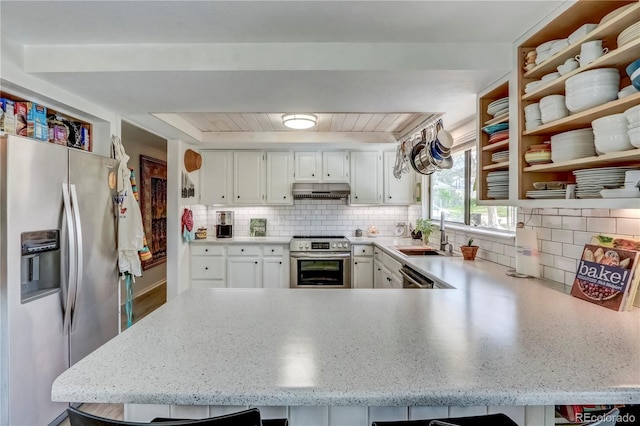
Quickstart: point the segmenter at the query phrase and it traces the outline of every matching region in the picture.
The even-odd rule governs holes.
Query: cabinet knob
[[[288,197],[284,196],[282,197],[285,199]]]
[[[240,197],[238,194],[237,198],[239,199]]]
[[[273,249],[271,249],[272,254],[275,250]]]
[[[358,199],[358,196],[355,196],[356,199]]]
[[[367,251],[364,249],[361,251],[364,253]]]
[[[387,197],[390,199],[393,197],[391,196]]]
[[[312,173],[312,177],[314,177],[316,175]]]
[[[282,264],[281,260],[279,263],[280,264]]]
[[[241,252],[244,252],[244,249],[241,249]]]
[[[376,269],[379,271],[381,271],[381,268]]]
[[[205,270],[208,270],[208,267],[205,267]]]
[[[257,261],[254,262],[257,266],[258,262]]]
[[[330,177],[330,174],[328,172],[327,177]]]
[[[208,252],[208,249],[205,249],[205,252]]]
[[[223,195],[220,197],[223,199],[226,197]]]

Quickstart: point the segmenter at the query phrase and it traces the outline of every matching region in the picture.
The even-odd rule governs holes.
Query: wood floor
[[[134,299],[133,308],[133,324],[140,320],[157,308],[166,302],[166,283],[164,283]],[[124,420],[124,408],[123,404],[82,404],[78,409],[98,416],[116,420]],[[123,312],[121,316],[122,330],[126,330],[126,314],[123,308]],[[68,419],[65,419],[59,426],[70,426]]]

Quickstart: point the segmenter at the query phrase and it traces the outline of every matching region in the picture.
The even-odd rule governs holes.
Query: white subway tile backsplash
[[[554,255],[562,255],[562,244],[558,242],[544,241],[542,243],[542,251]]]
[[[582,215],[586,217],[609,217],[610,215],[610,210],[608,209],[582,209]]]
[[[590,231],[584,232],[574,231],[574,239],[573,243],[577,245],[582,245],[590,243],[590,242],[592,238],[595,233]]]
[[[616,218],[616,234],[623,234],[635,236],[636,235],[640,235],[640,220],[631,218]]]
[[[575,259],[579,259],[581,258],[584,247],[583,245],[567,244],[563,244],[563,253],[562,251],[563,256]]]
[[[640,209],[614,209],[616,210],[611,210],[611,215],[612,217],[625,218],[640,218]]]
[[[554,256],[554,268],[561,269],[565,271],[571,271],[575,272],[577,265],[577,260],[571,258],[559,256]]]
[[[542,226],[548,228],[561,228],[562,222],[562,216],[544,215],[542,217]]]
[[[586,218],[582,217],[566,216],[562,216],[562,229],[574,230],[581,231],[586,231],[587,222]],[[577,210],[578,212],[581,210]]]
[[[558,213],[560,216],[580,216],[583,214],[582,213],[581,209],[560,209],[559,208]]]
[[[556,242],[567,243],[573,243],[574,239],[573,238],[573,231],[560,229],[552,229],[552,241]]]
[[[550,280],[558,282],[564,282],[564,271],[560,269],[555,268],[546,266],[544,266],[543,271],[543,277]]]
[[[615,233],[616,231],[615,226],[616,222],[615,218],[600,218],[589,217],[587,220],[587,229],[592,232],[597,233]]]

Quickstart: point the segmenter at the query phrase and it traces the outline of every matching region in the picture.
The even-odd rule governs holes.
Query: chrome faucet
[[[445,213],[441,211],[440,222],[440,250],[442,251],[446,251],[447,247],[448,245],[451,252],[451,245],[449,242],[448,237],[445,232]]]

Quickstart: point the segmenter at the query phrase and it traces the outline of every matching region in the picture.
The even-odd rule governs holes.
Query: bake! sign
[[[571,295],[614,310],[622,310],[626,309],[637,287],[637,280],[634,276],[640,253],[636,251],[586,244],[578,265]]]

